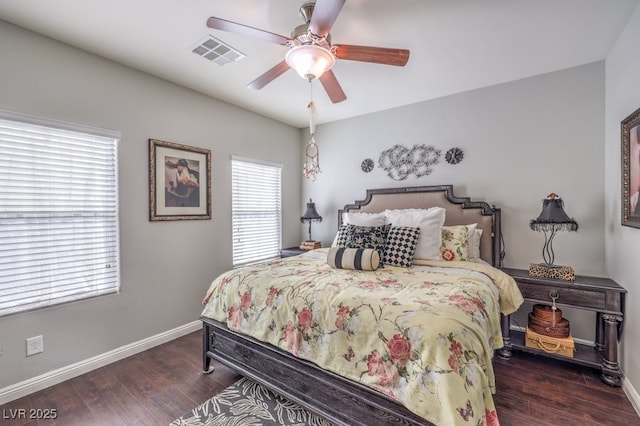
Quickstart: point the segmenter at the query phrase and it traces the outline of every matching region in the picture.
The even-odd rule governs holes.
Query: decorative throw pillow
[[[483,231],[482,229],[476,229],[473,234],[470,240],[469,245],[469,259],[475,259],[480,258],[480,244],[481,238]]]
[[[414,256],[420,233],[420,228],[391,226],[388,233],[384,251],[384,264],[389,265],[403,267],[410,267]]]
[[[385,220],[385,216],[384,212],[376,213],[354,212],[343,212],[342,215],[342,223],[343,223],[361,226],[381,226],[386,224]]]
[[[368,226],[380,226],[386,224],[384,212],[378,213],[350,212],[344,212],[342,215],[342,223],[330,247],[345,247],[346,238],[346,234],[340,232],[344,229],[346,233],[346,225],[351,224],[351,225]]]
[[[384,266],[383,260],[384,258],[384,248],[388,232],[391,225],[387,225],[372,227],[366,226],[350,225],[348,229],[348,234],[346,244],[346,248],[368,248],[375,249],[379,252],[380,262],[380,266]]]
[[[407,209],[385,210],[386,221],[394,226],[412,227],[416,227],[420,228],[420,235],[414,257],[421,259],[425,259],[440,260],[441,231],[440,228],[444,225],[446,209],[439,207],[435,207],[427,209]]]
[[[329,249],[327,257],[327,262],[332,268],[374,271],[380,266],[380,259],[379,252],[374,249],[362,249],[338,247]]]
[[[456,226],[443,226],[441,229],[442,234],[441,253],[441,259],[447,261],[465,261],[469,259],[468,249],[469,250],[469,225],[460,225]]]
[[[344,224],[341,224],[332,244],[331,247],[346,247],[346,242],[350,225],[348,224],[342,223]]]

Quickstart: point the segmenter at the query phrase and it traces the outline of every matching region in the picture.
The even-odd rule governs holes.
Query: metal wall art
[[[455,147],[451,148],[446,152],[445,157],[446,161],[450,164],[453,165],[457,164],[463,160],[464,154],[462,150],[462,149]]]
[[[441,155],[441,151],[430,145],[414,145],[411,149],[398,144],[381,153],[378,162],[380,167],[386,171],[388,176],[395,180],[404,180],[412,174],[416,177],[420,177],[428,175],[432,172],[432,166],[438,163]]]
[[[367,158],[363,160],[361,164],[361,170],[366,173],[368,173],[372,171],[375,165],[373,160],[369,158]]]

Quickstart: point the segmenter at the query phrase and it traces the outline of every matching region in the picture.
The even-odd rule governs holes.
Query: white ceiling
[[[331,31],[332,43],[408,49],[412,52],[407,65],[402,67],[338,60],[333,70],[348,98],[340,104],[331,104],[319,82],[313,84],[313,95],[318,111],[317,123],[324,123],[435,98],[601,60],[605,57],[640,0],[347,0]],[[245,36],[211,29],[206,26],[207,17],[215,16],[289,37],[292,29],[303,23],[297,11],[304,0],[0,0],[0,18],[69,44],[300,128],[308,127],[309,83],[291,70],[257,92],[245,86],[284,58],[286,47]],[[243,60],[222,67],[192,53],[191,49],[209,33],[246,54]]]

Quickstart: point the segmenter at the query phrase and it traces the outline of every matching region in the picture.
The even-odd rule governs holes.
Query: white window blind
[[[86,128],[0,112],[0,223],[0,316],[119,291],[119,247],[117,183],[117,143],[120,135],[108,131],[89,133]],[[74,127],[82,130],[68,130]]]
[[[233,156],[232,161],[232,209],[233,265],[237,266],[279,257],[281,245],[281,166]]]

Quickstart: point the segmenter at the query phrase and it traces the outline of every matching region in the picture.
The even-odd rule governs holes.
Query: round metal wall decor
[[[455,147],[448,150],[445,155],[445,158],[448,163],[453,165],[457,164],[461,162],[464,156],[464,155],[463,151],[459,148]]]
[[[375,165],[373,160],[369,158],[367,158],[363,160],[361,164],[361,170],[366,173],[368,173],[372,171]]]
[[[421,177],[430,174],[432,170],[431,166],[438,163],[441,153],[441,151],[432,146],[422,145],[414,145],[411,149],[398,144],[391,148],[382,152],[378,161],[379,166],[384,169],[389,177],[395,180],[405,180],[408,176],[412,174],[416,177]]]

